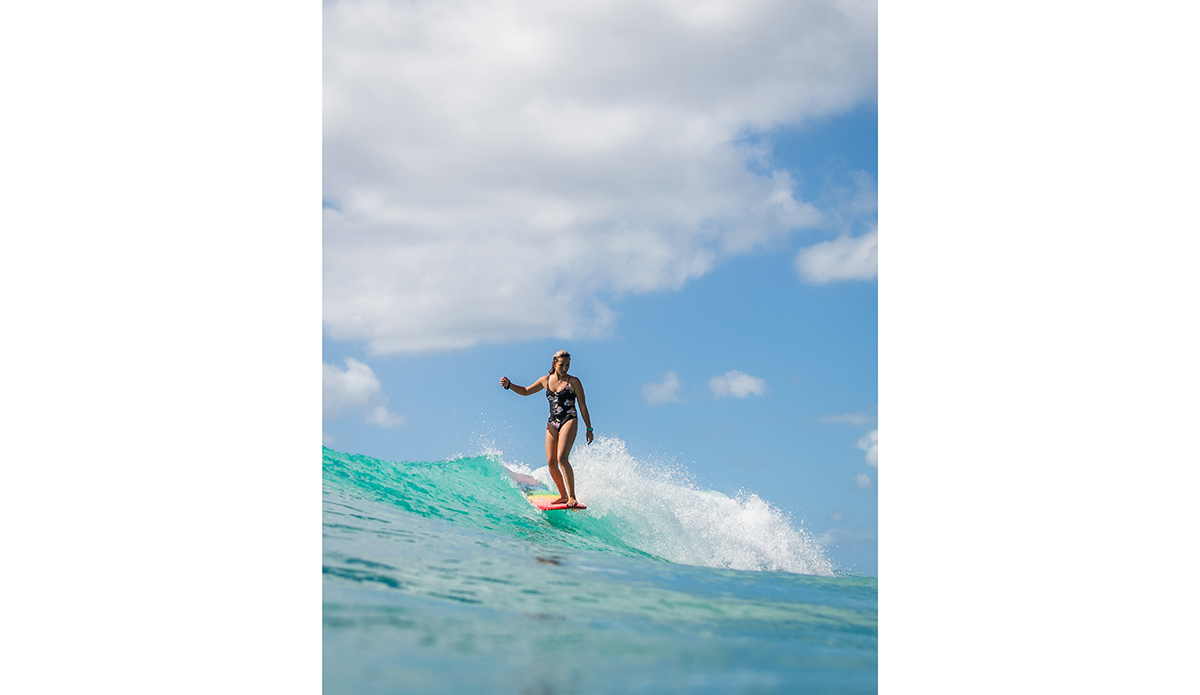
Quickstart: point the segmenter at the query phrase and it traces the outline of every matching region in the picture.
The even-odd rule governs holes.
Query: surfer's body
[[[550,414],[546,428],[546,451],[548,467],[561,496],[555,503],[564,503],[572,507],[578,505],[575,493],[573,469],[569,462],[569,455],[577,434],[579,416],[587,426],[586,439],[589,444],[594,440],[583,388],[579,379],[568,374],[570,355],[563,350],[555,354],[550,372],[527,387],[514,384],[505,376],[500,379],[501,386],[525,397],[546,389],[550,408]]]

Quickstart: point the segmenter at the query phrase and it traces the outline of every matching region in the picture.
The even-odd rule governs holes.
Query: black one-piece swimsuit
[[[558,431],[568,421],[577,417],[575,406],[575,396],[569,384],[557,393],[550,390],[548,385],[546,390],[550,411],[548,423]]]

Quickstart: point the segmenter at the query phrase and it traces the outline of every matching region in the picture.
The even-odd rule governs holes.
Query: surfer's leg
[[[560,494],[559,498],[552,503],[556,504],[563,503],[568,501],[567,489],[564,486],[563,478],[558,466],[558,431],[554,429],[552,425],[548,424],[546,430],[546,446],[547,464],[552,478]]]
[[[576,498],[573,469],[569,461],[569,454],[576,437],[578,420],[574,418],[563,423],[557,439],[557,461],[562,470],[566,485],[565,493],[567,498],[566,503],[570,506],[574,506],[579,503]]]

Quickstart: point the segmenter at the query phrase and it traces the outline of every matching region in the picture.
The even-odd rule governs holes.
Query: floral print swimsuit
[[[575,407],[575,396],[568,381],[567,386],[557,393],[550,390],[548,383],[546,390],[550,411],[548,423],[558,431],[567,421],[577,418]]]

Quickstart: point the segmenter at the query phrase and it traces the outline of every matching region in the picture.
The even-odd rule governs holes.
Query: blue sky
[[[545,373],[548,357],[561,348],[573,353],[572,372],[583,380],[596,433],[621,438],[638,460],[681,467],[703,488],[757,493],[823,540],[837,563],[860,573],[877,573],[877,125],[874,6],[779,3],[584,3],[570,10],[539,2],[480,2],[471,13],[451,2],[438,11],[406,4],[340,2],[325,5],[324,440],[332,448],[396,460],[439,459],[496,448],[510,461],[543,466],[544,399],[517,399],[497,387],[501,374],[526,385]],[[743,386],[720,392],[715,380],[731,378]]]

